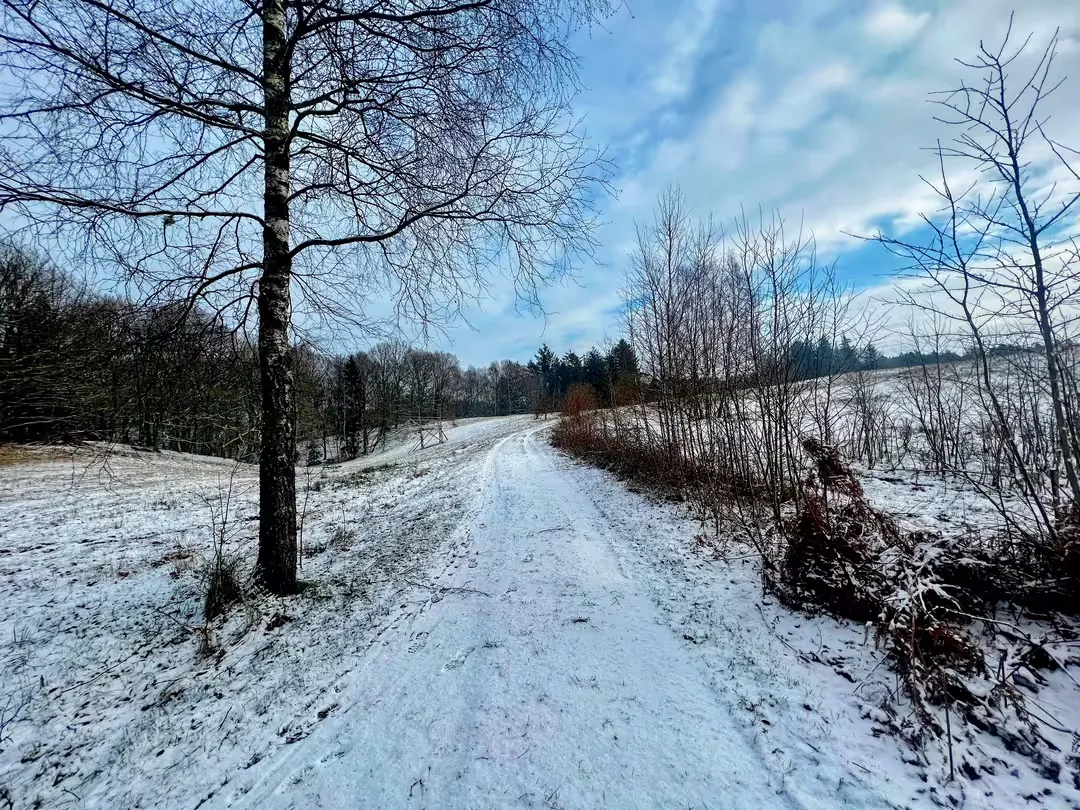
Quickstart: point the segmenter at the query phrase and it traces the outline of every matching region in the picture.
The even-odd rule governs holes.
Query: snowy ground
[[[359,462],[301,471],[307,590],[287,600],[255,599],[212,628],[213,652],[201,655],[200,568],[211,549],[212,511],[219,514],[232,479],[230,550],[251,555],[254,471],[211,460],[164,454],[113,456],[107,477],[84,462],[37,461],[0,467],[0,705],[19,712],[0,732],[0,808],[45,807],[566,807],[856,808],[1074,806],[1075,789],[1035,778],[1020,759],[972,781],[943,784],[946,764],[907,750],[882,730],[882,695],[895,685],[861,627],[792,615],[762,597],[753,558],[718,560],[699,551],[695,526],[677,509],[628,492],[609,476],[562,458],[547,445],[544,423],[518,418],[469,421],[448,431],[448,443],[419,452],[404,444]],[[1062,682],[1053,693],[1076,709],[1080,688]]]

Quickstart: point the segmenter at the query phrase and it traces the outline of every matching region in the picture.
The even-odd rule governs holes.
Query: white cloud
[[[930,26],[928,12],[908,10],[896,4],[871,6],[864,15],[828,15],[832,0],[816,0],[800,5],[794,14],[757,30],[738,72],[716,87],[711,105],[690,129],[671,135],[658,144],[651,163],[632,174],[638,201],[672,183],[679,182],[693,207],[713,210],[721,219],[736,214],[741,207],[778,207],[789,220],[806,219],[824,250],[842,250],[856,244],[841,232],[871,233],[878,222],[903,233],[918,225],[920,212],[932,213],[940,202],[919,176],[934,177],[937,163],[927,147],[954,134],[933,120],[934,110],[925,102],[930,92],[956,85],[961,70],[953,57],[970,57],[983,37],[988,43],[998,41],[1008,21],[1008,0],[955,0],[942,6]],[[1066,8],[1050,0],[1033,0],[1016,15],[1015,32],[1045,37],[1059,24],[1064,38],[1080,36],[1080,4]],[[1051,129],[1067,140],[1070,132],[1080,131],[1080,110],[1070,103],[1069,85],[1045,107],[1052,114]],[[908,37],[912,46],[901,54],[885,54],[877,40],[864,36],[868,27],[879,36]],[[1080,75],[1080,53],[1066,48],[1059,53],[1058,75]]]
[[[827,261],[863,243],[843,233],[872,234],[879,225],[896,235],[912,232],[922,212],[933,213],[940,202],[919,176],[935,177],[937,161],[926,148],[954,133],[933,120],[934,110],[926,101],[930,92],[956,86],[963,71],[953,59],[973,57],[981,40],[999,42],[1016,7],[1014,34],[1020,39],[1031,32],[1039,45],[1061,27],[1057,74],[1072,78],[1048,103],[1050,133],[1079,149],[1080,108],[1073,103],[1080,86],[1080,2],[993,0],[801,0],[797,3],[725,5],[722,0],[685,0],[671,12],[676,0],[634,0],[633,13],[617,20],[591,61],[590,129],[621,152],[623,198],[608,208],[603,253],[610,267],[584,270],[584,288],[559,288],[548,295],[551,323],[515,320],[500,331],[499,343],[548,341],[553,347],[571,339],[586,344],[617,328],[603,313],[614,304],[635,218],[649,218],[656,195],[670,184],[680,184],[690,206],[703,214],[711,210],[723,224],[744,209],[778,208],[793,226],[802,221],[816,236],[821,258]],[[464,353],[491,354],[490,342],[459,335]],[[1053,180],[1069,181],[1058,173],[1032,185],[1044,187]]]
[[[709,126],[722,125],[734,131],[747,131],[753,128],[759,114],[761,102],[761,84],[751,75],[744,75],[731,82],[724,91],[723,98],[710,122]]]
[[[856,78],[850,67],[843,62],[835,61],[814,68],[791,79],[771,105],[764,105],[759,125],[766,131],[780,133],[790,133],[799,131],[815,121],[827,109],[833,95],[853,84]]]
[[[863,29],[870,36],[884,41],[890,44],[899,44],[909,40],[920,32],[930,20],[931,16],[929,12],[912,13],[899,4],[892,2],[878,5],[871,9],[864,22]]]

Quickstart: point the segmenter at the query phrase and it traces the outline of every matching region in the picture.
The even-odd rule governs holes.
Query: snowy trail
[[[746,734],[707,683],[702,664],[662,621],[646,587],[621,567],[613,546],[624,538],[556,458],[536,428],[504,438],[490,450],[471,513],[463,523],[456,553],[438,585],[453,587],[389,633],[340,698],[345,709],[326,721],[309,737],[259,766],[252,789],[218,797],[224,803],[246,807],[727,807],[786,808],[802,806],[778,789]]]

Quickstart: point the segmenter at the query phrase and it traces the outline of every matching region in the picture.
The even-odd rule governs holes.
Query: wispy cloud
[[[669,49],[654,75],[651,86],[662,103],[682,98],[688,94],[698,66],[698,60],[705,45],[711,40],[713,29],[722,5],[721,0],[689,0],[678,12],[668,28],[665,37]]]

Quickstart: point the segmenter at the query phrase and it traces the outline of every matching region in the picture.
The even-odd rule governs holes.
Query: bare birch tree
[[[52,239],[90,261],[122,268],[139,293],[206,304],[239,320],[257,310],[262,398],[259,575],[268,590],[284,594],[296,588],[295,419],[292,359],[293,299],[332,314],[357,317],[372,286],[390,289],[397,314],[428,322],[453,315],[464,300],[482,290],[491,267],[503,267],[525,298],[591,248],[593,184],[606,180],[603,160],[586,145],[569,109],[576,61],[566,45],[572,32],[602,10],[606,0],[49,0],[0,0],[0,210],[6,230],[27,229],[36,240]]]

